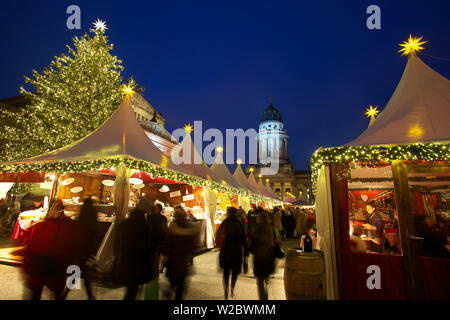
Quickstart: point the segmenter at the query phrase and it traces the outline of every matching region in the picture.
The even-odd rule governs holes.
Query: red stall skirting
[[[450,259],[441,258],[425,257],[420,257],[420,268],[422,276],[424,287],[424,299],[446,300],[450,300]]]

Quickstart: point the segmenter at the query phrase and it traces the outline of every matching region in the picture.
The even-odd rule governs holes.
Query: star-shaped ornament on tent
[[[193,126],[192,128],[191,124],[186,124],[184,127],[185,132],[187,133],[191,133],[193,130]]]
[[[421,42],[422,37],[416,37],[412,38],[411,33],[408,40],[409,41],[405,41],[401,44],[398,45],[402,47],[404,47],[397,52],[402,52],[402,55],[416,55],[416,53],[421,53],[419,52],[425,48],[420,45],[427,43],[426,42],[428,41],[423,41]]]

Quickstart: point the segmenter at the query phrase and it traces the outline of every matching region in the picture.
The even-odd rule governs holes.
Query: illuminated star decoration
[[[223,147],[219,146],[216,148],[217,153],[218,152],[219,153],[223,152]]]
[[[239,165],[242,164],[242,160],[241,159],[237,159],[236,163]]]
[[[376,105],[374,109],[372,106],[368,106],[370,107],[366,109],[366,113],[365,113],[368,118],[370,117],[371,121],[370,119],[369,127],[376,119],[376,117],[380,111],[376,108],[378,108]]]
[[[185,132],[187,133],[191,133],[193,130],[193,126],[192,128],[191,124],[186,124],[184,127]]]
[[[103,31],[107,29],[106,27],[106,23],[104,21],[100,20],[97,17],[97,20],[93,23],[95,28],[95,30],[99,30],[99,28],[102,32]]]
[[[123,84],[123,85],[121,89],[123,93],[127,96],[131,95],[135,93],[134,88],[130,85]]]
[[[418,38],[419,37],[412,38],[411,33],[408,40],[409,41],[405,41],[401,44],[399,44],[399,46],[404,47],[397,52],[403,52],[402,55],[408,55],[413,54],[411,55],[416,55],[416,53],[420,53],[421,52],[419,51],[424,49],[424,47],[420,46],[428,41],[419,42],[421,41],[422,37]]]

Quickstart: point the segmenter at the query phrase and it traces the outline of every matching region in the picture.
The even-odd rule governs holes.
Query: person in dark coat
[[[164,242],[166,237],[167,233],[168,224],[167,219],[162,213],[162,207],[159,203],[155,205],[147,216],[147,220],[149,225],[150,235],[150,241],[151,251],[154,256],[152,259],[153,264],[152,267],[153,276],[158,277],[159,275],[159,265],[162,248]]]
[[[250,244],[250,250],[254,257],[254,274],[257,280],[258,292],[260,300],[268,300],[268,293],[267,288],[269,280],[269,276],[275,271],[275,261],[274,250],[277,239],[276,238],[273,226],[269,224],[267,212],[261,211],[258,215],[258,222],[257,226],[250,230],[249,236]]]
[[[234,288],[243,263],[243,258],[248,256],[245,230],[241,220],[238,216],[238,210],[232,206],[227,209],[227,217],[221,224],[219,228],[224,234],[224,242],[219,255],[219,264],[222,269],[223,267],[223,282],[225,299],[228,299],[230,273],[232,274],[231,281],[231,297],[234,297]]]
[[[415,231],[417,236],[423,238],[423,240],[420,240],[421,250],[420,254],[426,256],[446,258],[450,258],[450,254],[446,247],[447,243],[447,239],[443,237],[427,223],[427,219],[424,215],[416,214],[415,213],[414,218]]]
[[[186,281],[185,281],[189,274],[189,260],[195,249],[195,241],[198,235],[198,229],[194,224],[190,223],[186,220],[186,213],[181,206],[177,206],[174,211],[174,219],[170,224],[167,231],[167,235],[165,243],[163,247],[162,253],[166,258],[166,274],[169,279],[171,292],[175,291],[175,299],[181,301],[186,290]]]
[[[296,225],[296,223],[293,210],[289,210],[287,214],[288,214],[286,221],[287,221],[286,236],[288,238],[293,238]]]
[[[84,200],[80,213],[79,218],[81,233],[81,253],[80,266],[84,280],[84,286],[89,300],[95,300],[95,297],[92,292],[90,277],[88,273],[87,263],[90,258],[95,255],[102,241],[102,235],[97,223],[97,212],[93,204],[93,199],[90,197]]]
[[[65,297],[64,289],[66,284],[67,270],[68,266],[79,264],[81,251],[80,240],[80,232],[79,223],[66,216],[63,211],[64,207],[61,201],[57,200],[50,209],[44,221],[36,224],[25,238],[25,247],[23,271],[26,286],[31,290],[31,294],[30,298],[33,300],[40,300],[42,292],[44,286],[48,287],[53,293],[55,299],[62,301]]]
[[[135,210],[131,212],[128,218],[118,226],[118,233],[117,235],[119,256],[118,269],[119,279],[127,288],[124,300],[131,300],[136,299],[139,287],[153,279],[153,268],[154,262],[152,259],[154,256],[150,243],[150,234],[149,225],[145,218],[146,213],[152,209],[152,205],[149,199],[145,198],[139,199]]]
[[[256,226],[257,222],[256,221],[258,213],[255,207],[253,205],[252,207],[249,211],[247,217],[247,223],[248,231],[252,229],[252,228]]]

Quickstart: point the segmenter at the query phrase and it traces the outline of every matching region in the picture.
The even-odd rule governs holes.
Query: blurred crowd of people
[[[125,219],[117,224],[113,243],[114,263],[107,278],[120,286],[126,287],[124,299],[135,299],[150,298],[143,291],[154,292],[152,298],[158,298],[159,294],[158,278],[161,273],[165,272],[170,284],[169,288],[161,293],[168,299],[182,300],[185,295],[188,285],[187,279],[192,273],[193,260],[197,247],[200,228],[194,216],[186,212],[181,206],[175,207],[172,215],[169,220],[162,214],[162,206],[158,203],[154,204],[148,198],[142,198],[137,201],[135,209],[129,213]],[[89,300],[96,299],[91,283],[100,279],[96,265],[96,255],[105,235],[99,226],[94,199],[90,197],[85,199],[79,215],[76,219],[66,216],[63,203],[59,200],[53,203],[43,221],[35,225],[24,237],[24,263],[22,269],[22,274],[26,290],[25,298],[37,300],[41,298],[45,286],[52,292],[54,299],[65,299],[70,289],[67,284],[69,266],[79,266],[81,280]],[[275,260],[284,256],[280,246],[281,241],[291,238],[297,238],[300,244],[303,236],[314,227],[314,213],[294,207],[285,209],[278,207],[268,210],[255,206],[247,213],[241,208],[228,207],[227,216],[216,232],[216,247],[220,248],[219,259],[219,267],[223,269],[224,299],[235,296],[235,286],[241,271],[248,272],[248,258],[251,253],[254,257],[253,272],[256,279],[259,299],[268,299],[267,285],[271,274],[275,273]],[[39,208],[43,202],[30,198],[20,202],[21,207],[9,206],[4,201],[0,202],[0,221],[6,235],[10,235],[20,212]]]
[[[254,207],[247,213],[241,208],[228,207],[227,216],[218,228],[216,236],[216,246],[220,248],[219,264],[223,271],[224,299],[235,296],[234,291],[238,277],[242,270],[247,274],[248,268],[247,259],[250,253],[253,254],[253,273],[257,281],[259,300],[268,300],[268,286],[270,277],[275,271],[275,264],[276,258],[282,258],[284,255],[280,247],[281,241],[294,237],[299,239],[299,247],[305,250],[309,240],[312,251],[313,241],[307,234],[314,229],[315,221],[315,215],[311,212],[292,207],[285,209],[278,206],[270,210],[266,210],[260,207]]]

